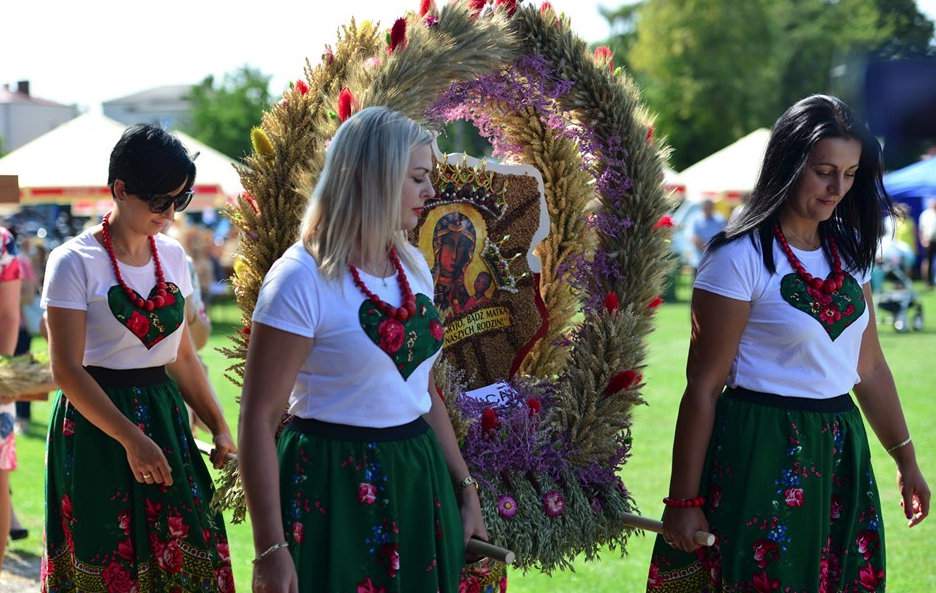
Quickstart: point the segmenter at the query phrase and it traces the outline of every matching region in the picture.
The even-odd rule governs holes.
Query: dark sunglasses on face
[[[126,189],[127,193],[138,197],[146,203],[152,213],[161,214],[173,206],[176,212],[181,212],[189,205],[195,193],[193,189],[185,189],[176,195],[161,194],[163,195],[136,192]]]

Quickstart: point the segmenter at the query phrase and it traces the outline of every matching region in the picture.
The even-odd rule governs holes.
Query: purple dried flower
[[[565,501],[563,495],[558,491],[550,491],[543,496],[544,510],[549,517],[554,518],[563,514],[565,507]]]
[[[517,504],[514,498],[508,495],[503,495],[498,498],[497,505],[498,514],[505,519],[511,519],[517,514],[518,510]]]

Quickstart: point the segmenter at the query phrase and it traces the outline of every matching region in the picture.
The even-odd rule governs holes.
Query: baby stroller
[[[909,331],[921,331],[924,326],[924,320],[923,307],[918,295],[913,289],[911,280],[902,267],[900,257],[885,257],[878,259],[876,274],[880,278],[881,292],[876,297],[878,309],[882,312],[888,314],[894,329],[901,333]]]

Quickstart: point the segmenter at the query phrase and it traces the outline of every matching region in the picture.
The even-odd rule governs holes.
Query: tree
[[[649,107],[658,114],[657,129],[675,149],[672,159],[674,166],[681,169],[769,121],[772,115],[777,74],[772,57],[777,33],[770,12],[771,0],[750,0],[743,2],[728,0],[687,0],[683,2],[648,0],[640,9],[636,39],[629,56]]]
[[[835,92],[861,112],[862,74],[867,60],[933,52],[933,23],[921,14],[912,0],[751,0],[743,3],[732,0],[644,0],[634,14],[628,5],[621,12],[636,28],[636,41],[631,33],[624,32],[621,47],[632,43],[628,59],[650,109],[658,113],[657,130],[676,149],[671,160],[676,168],[686,167],[758,127],[769,127],[786,107],[809,94]],[[608,11],[609,19],[619,11]]]
[[[608,22],[612,35],[603,43],[613,50],[616,64],[630,70],[631,66],[629,59],[631,49],[637,37],[637,26],[640,9],[646,0],[630,0],[628,4],[625,4],[613,9],[599,7],[599,11]]]
[[[250,152],[250,129],[260,123],[262,115],[272,102],[269,86],[270,77],[246,65],[231,73],[225,74],[222,82],[217,85],[213,76],[208,76],[199,84],[193,87],[190,97],[192,105],[191,120],[185,131],[195,138],[233,158],[239,158]]]
[[[882,58],[901,58],[936,54],[936,49],[934,35],[934,23],[919,11],[916,0],[876,0],[879,16],[879,26],[885,33],[884,39],[875,49],[875,54]]]

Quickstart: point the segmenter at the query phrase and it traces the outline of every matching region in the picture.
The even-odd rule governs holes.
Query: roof
[[[145,90],[104,102],[103,105],[109,105],[133,103],[172,103],[186,100],[192,89],[192,85],[166,85]]]
[[[677,179],[679,183],[685,185],[688,199],[696,201],[722,193],[744,193],[752,191],[756,183],[771,133],[768,129],[762,128],[754,131],[726,147],[710,155],[679,173]]]
[[[19,175],[19,185],[26,202],[38,199],[60,201],[70,196],[101,196],[109,200],[110,194],[106,187],[108,162],[111,151],[125,129],[124,125],[97,113],[86,113],[67,122],[0,158],[0,174]],[[180,132],[172,132],[192,154],[200,153],[195,161],[197,168],[196,193],[211,193],[209,187],[214,186],[214,193],[233,196],[243,192],[238,173],[234,168],[235,161],[198,141]]]
[[[24,104],[29,104],[53,107],[68,107],[68,106],[52,101],[13,91],[0,87],[0,104],[9,104],[13,103]]]

